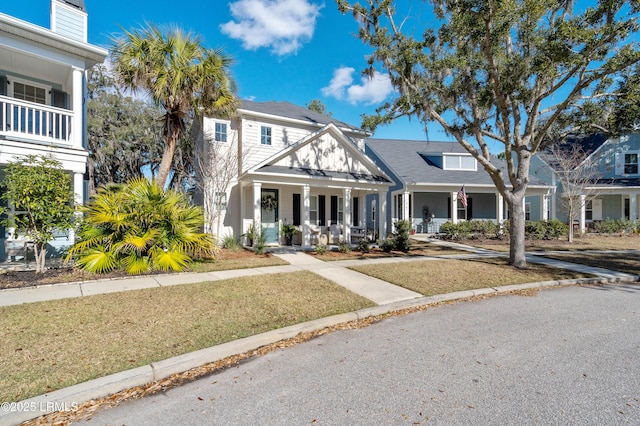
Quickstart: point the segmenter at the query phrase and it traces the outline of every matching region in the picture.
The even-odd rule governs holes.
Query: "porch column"
[[[73,183],[74,201],[76,205],[84,205],[84,173],[74,173],[73,178]],[[69,241],[72,246],[75,241],[75,232],[74,228],[69,228]],[[77,211],[76,216],[80,217],[83,215]]]
[[[361,194],[359,202],[360,209],[359,220],[358,226],[365,228],[365,232],[366,231],[367,223],[367,208],[366,204],[367,200],[366,198],[366,194],[361,191],[360,194]]]
[[[261,189],[262,183],[254,183],[253,186],[254,212],[253,217],[253,221],[255,232],[259,234],[261,231]],[[254,238],[253,243],[255,246],[256,242]]]
[[[403,209],[402,207],[403,211],[402,219],[408,221],[410,220],[409,202],[410,192],[406,191],[402,194]]]
[[[451,192],[451,218],[453,223],[456,224],[458,223],[457,210],[457,206],[458,192]]]
[[[580,195],[580,207],[579,226],[580,232],[582,235],[585,231],[586,227],[586,195]],[[573,226],[573,223],[570,223],[570,226]]]
[[[382,241],[386,239],[387,227],[387,211],[386,213],[387,205],[387,197],[388,191],[384,191],[379,193],[378,204],[378,214],[379,236],[379,241]]]
[[[343,207],[343,231],[344,239],[347,244],[350,244],[351,240],[351,232],[350,234],[351,226],[351,188],[344,188],[343,191],[344,206]]]
[[[244,197],[244,194],[245,190],[243,185],[239,183],[240,203],[240,235],[247,233],[247,229],[245,229],[246,209],[246,205]]]
[[[631,193],[630,196],[630,220],[634,221],[634,220],[638,219],[637,208],[637,198],[638,194],[636,193]]]
[[[542,220],[546,221],[550,220],[549,215],[549,194],[544,194],[540,196],[542,197],[541,208],[542,209],[541,214]]]
[[[84,108],[83,101],[84,97],[83,95],[84,91],[83,82],[84,73],[82,69],[78,68],[73,68],[72,73],[72,81],[73,89],[72,100],[73,118],[71,132],[71,139],[73,147],[78,148],[82,148],[84,135],[83,128],[83,112]]]
[[[498,192],[496,194],[496,216],[497,224],[500,225],[503,223],[504,219],[504,200],[502,195]]]
[[[309,202],[310,194],[310,189],[309,185],[305,185],[302,187],[303,197],[303,213],[302,226],[303,224],[302,233],[302,247],[311,247],[310,236],[310,200]]]

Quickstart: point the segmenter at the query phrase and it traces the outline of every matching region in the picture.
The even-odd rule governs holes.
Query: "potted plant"
[[[292,245],[292,240],[293,236],[297,229],[295,225],[291,224],[284,223],[282,226],[281,231],[285,241],[286,246],[287,245]]]

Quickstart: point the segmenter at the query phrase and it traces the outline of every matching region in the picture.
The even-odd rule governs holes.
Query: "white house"
[[[2,175],[2,166],[12,161],[18,156],[30,154],[50,154],[59,160],[66,171],[73,175],[73,188],[77,202],[81,203],[85,198],[84,179],[88,154],[86,148],[86,69],[104,61],[108,52],[104,49],[87,43],[87,14],[83,0],[51,0],[50,9],[51,26],[47,29],[0,13],[0,180]],[[5,258],[5,240],[13,238],[11,231],[0,228],[0,260]],[[52,246],[68,245],[73,239],[69,232],[62,232],[61,241],[52,242]]]
[[[204,140],[200,157],[205,159],[204,175],[221,177],[220,166],[213,166],[217,162],[230,162],[236,165],[228,186],[204,186],[204,193],[198,197],[207,210],[215,206],[221,207],[221,213],[210,225],[210,230],[221,238],[230,235],[239,236],[247,233],[252,225],[266,233],[267,244],[283,244],[281,228],[284,223],[297,225],[299,232],[296,243],[307,246],[319,243],[336,243],[341,240],[351,241],[352,233],[364,235],[366,224],[366,199],[368,195],[379,194],[382,201],[377,208],[381,215],[385,216],[387,192],[392,183],[389,177],[364,153],[364,141],[368,135],[362,130],[322,114],[285,102],[259,102],[243,101],[236,114],[229,119],[206,117],[203,122]],[[376,231],[386,236],[386,221],[380,221]]]
[[[586,155],[584,161],[576,166],[578,170],[595,165],[596,173],[589,172],[592,181],[582,184],[582,200],[578,217],[579,227],[582,233],[591,223],[608,218],[634,220],[640,219],[639,199],[640,195],[640,134],[633,134],[610,138],[600,134],[569,137],[563,146],[569,148],[577,145]],[[553,156],[548,152],[532,157],[531,170],[532,174],[557,188],[554,194],[554,216],[563,221],[568,221],[567,212],[563,211],[561,199],[564,193],[557,176],[562,171],[553,160]]]

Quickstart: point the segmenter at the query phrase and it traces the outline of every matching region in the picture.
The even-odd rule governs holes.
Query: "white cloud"
[[[346,87],[350,85],[353,81],[352,75],[355,71],[355,69],[350,67],[342,67],[334,70],[334,75],[328,86],[321,89],[323,96],[331,96],[341,100],[344,96],[346,91]]]
[[[361,84],[353,84],[353,74],[356,69],[349,67],[342,67],[334,71],[334,76],[327,87],[322,88],[322,94],[325,96],[332,96],[338,99],[346,99],[352,104],[363,103],[367,105],[381,103],[392,93],[393,87],[388,76],[375,71],[373,77],[362,76],[361,80]]]
[[[220,26],[222,32],[233,39],[241,40],[244,48],[254,50],[263,47],[269,47],[276,55],[284,55],[297,52],[303,44],[312,38],[318,16],[322,5],[317,5],[306,0],[239,0],[229,4],[232,15],[234,19]]]

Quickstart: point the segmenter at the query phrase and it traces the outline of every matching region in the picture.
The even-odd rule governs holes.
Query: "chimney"
[[[51,31],[81,42],[87,43],[87,15],[84,0],[51,0]]]

